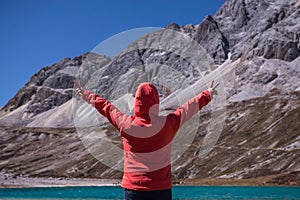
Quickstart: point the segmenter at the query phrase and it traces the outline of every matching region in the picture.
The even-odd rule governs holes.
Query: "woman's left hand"
[[[82,96],[84,91],[83,87],[81,85],[80,80],[74,80],[74,84],[76,85],[76,89],[75,96]]]

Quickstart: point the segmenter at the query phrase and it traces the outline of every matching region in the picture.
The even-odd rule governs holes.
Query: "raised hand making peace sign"
[[[218,95],[218,93],[216,89],[218,87],[220,83],[217,83],[214,87],[214,79],[211,83],[210,87],[208,89],[211,93],[213,95]]]

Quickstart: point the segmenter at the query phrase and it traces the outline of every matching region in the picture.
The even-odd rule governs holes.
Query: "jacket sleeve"
[[[172,122],[171,121],[173,128],[174,126],[174,133],[176,133],[181,126],[187,121],[193,117],[196,113],[210,102],[212,98],[211,93],[209,90],[205,90],[205,91],[201,93],[195,97],[191,99],[181,106],[176,110],[172,113],[171,112],[168,116]]]
[[[103,116],[107,118],[112,125],[118,129],[119,129],[120,125],[123,121],[127,119],[127,115],[126,115],[118,109],[110,102],[104,98],[96,94],[91,92],[92,91],[85,90],[83,93],[82,97],[86,102],[90,104],[98,110]]]

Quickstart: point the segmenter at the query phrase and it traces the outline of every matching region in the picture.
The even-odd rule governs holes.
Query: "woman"
[[[125,200],[139,200],[146,199],[165,200],[172,199],[172,182],[170,158],[172,141],[176,133],[180,127],[203,107],[209,103],[212,98],[212,94],[217,94],[216,89],[219,84],[214,86],[214,81],[212,81],[210,88],[191,99],[174,111],[166,116],[159,116],[159,95],[155,86],[151,83],[144,83],[140,84],[136,92],[134,106],[134,116],[126,115],[107,100],[96,94],[82,88],[79,81],[75,81],[77,86],[75,95],[81,96],[88,103],[94,106],[103,116],[107,118],[114,127],[118,129],[122,137],[124,152],[124,173],[121,186],[125,189]]]

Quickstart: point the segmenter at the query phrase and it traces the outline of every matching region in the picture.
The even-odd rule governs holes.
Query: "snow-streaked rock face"
[[[236,72],[237,77],[236,82],[237,89],[236,94],[232,95],[229,100],[232,101],[241,101],[256,98],[263,97],[272,91],[277,90],[281,92],[281,94],[287,94],[295,92],[299,92],[300,88],[300,78],[299,74],[300,70],[300,61],[299,57],[292,62],[289,62],[276,59],[266,59],[262,57],[255,57],[254,59],[242,61],[240,60],[237,61]],[[281,97],[279,94],[278,96],[279,100]]]
[[[272,175],[275,182],[287,183],[291,181],[300,181],[300,136],[300,57],[300,3],[296,0],[287,1],[283,0],[228,0],[214,16],[208,16],[198,25],[180,26],[174,23],[166,28],[188,35],[204,47],[213,60],[211,69],[201,68],[201,72],[209,77],[216,68],[224,70],[230,69],[228,74],[223,74],[230,84],[226,90],[226,113],[224,126],[219,139],[211,152],[203,158],[201,146],[211,119],[210,106],[201,113],[201,124],[193,142],[182,156],[173,163],[174,178],[227,178],[234,179],[262,177]],[[111,61],[107,56],[90,53],[71,59],[65,59],[49,67],[44,68],[36,74],[31,79],[0,111],[0,148],[4,150],[0,155],[0,170],[4,173],[22,174],[34,176],[121,178],[121,174],[97,162],[84,148],[74,128],[72,96],[73,92],[73,81],[78,75],[85,87],[96,91],[105,97],[110,97],[117,104],[132,107],[132,98],[127,90],[134,90],[138,86],[133,84],[130,88],[118,88],[114,80],[123,81],[131,81],[135,71],[130,66],[149,66],[157,62],[170,66],[186,75],[186,83],[196,85],[199,74],[195,74],[192,66],[183,59],[170,52],[157,49],[133,50],[129,48]],[[103,127],[109,139],[121,147],[120,137],[111,126],[104,122]],[[175,91],[166,91],[158,85],[162,100],[167,105],[172,103],[166,96],[176,93],[176,84],[172,85]],[[153,43],[161,33],[158,32],[144,38],[144,42]],[[102,119],[95,118],[95,123]],[[169,80],[168,73],[164,79]],[[94,110],[90,107],[85,109]]]
[[[233,54],[233,58],[237,58],[241,56],[248,58],[252,58],[255,56],[263,56],[266,58],[277,58],[288,61],[292,61],[300,55],[300,47],[299,42],[300,34],[300,27],[299,23],[300,17],[300,9],[298,0],[293,0],[287,1],[281,0],[267,1],[255,0],[251,1],[243,0],[227,0],[214,17],[221,31],[228,40],[230,49]]]

